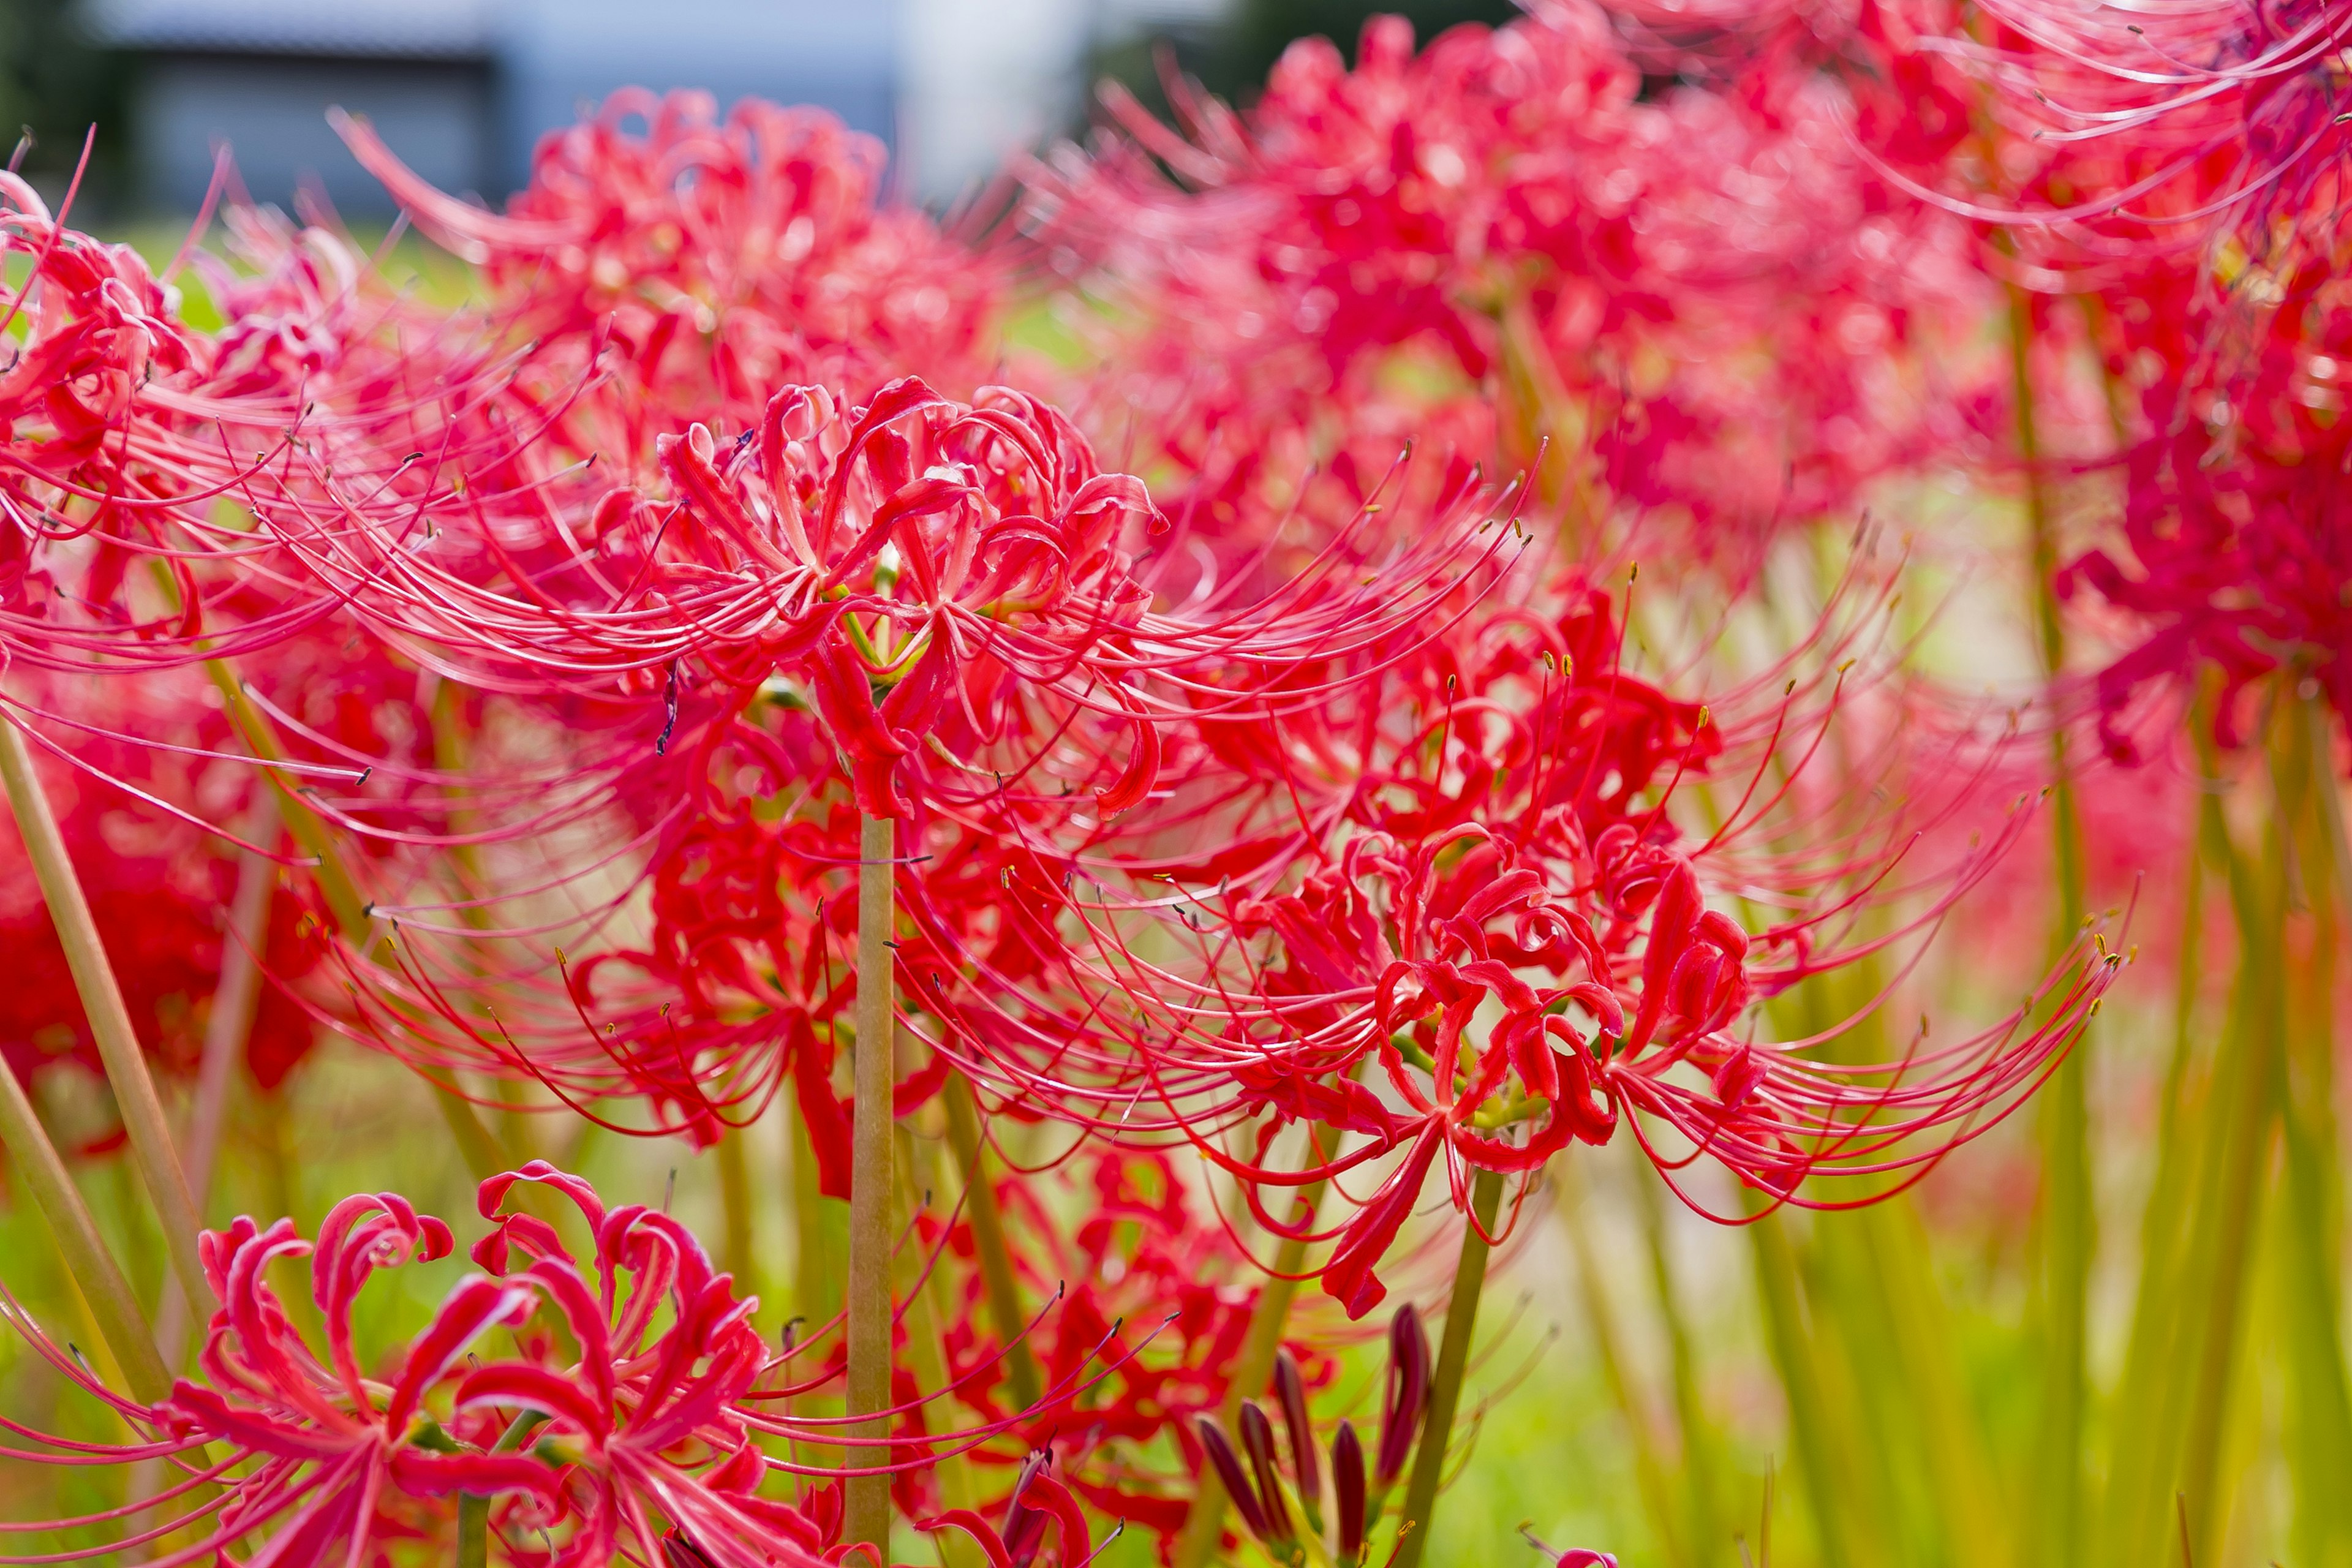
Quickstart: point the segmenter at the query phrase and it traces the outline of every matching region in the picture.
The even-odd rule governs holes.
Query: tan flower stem
[[[1481,1169],[1474,1173],[1471,1186],[1472,1223],[1466,1223],[1429,1396],[1428,1409],[1405,1493],[1391,1568],[1418,1568],[1426,1552],[1469,1357],[1490,1249],[1486,1237],[1495,1225],[1504,1184],[1502,1174]]]
[[[357,954],[381,962],[373,920],[326,823],[287,784],[279,772],[265,771],[277,794],[285,829],[311,860],[311,876],[331,913]],[[520,1163],[478,1114],[474,1105],[452,1086],[418,1068],[433,1090],[439,1110],[468,1168],[479,1181],[516,1167]],[[226,710],[254,756],[266,763],[283,763],[286,754],[273,725],[246,695],[241,681],[226,660],[206,660],[205,671],[222,695]]]
[[[990,1315],[1005,1352],[1004,1372],[1013,1399],[1024,1410],[1034,1405],[1042,1396],[1043,1382],[1026,1335],[1028,1321],[1006,1240],[1002,1213],[983,1163],[984,1146],[975,1094],[961,1073],[950,1072],[942,1091],[949,1139],[963,1181],[963,1208],[972,1236]]]
[[[150,1405],[168,1396],[172,1382],[136,1295],[108,1247],[15,1072],[0,1066],[0,1137],[54,1237],[62,1259],[89,1308],[93,1321],[125,1375],[132,1396]]]
[[[859,919],[854,1065],[854,1109],[846,1318],[846,1413],[854,1417],[887,1410],[892,1403],[892,1212],[895,1183],[893,1133],[895,988],[895,820],[868,816],[862,821],[858,896]],[[891,1513],[887,1476],[850,1477],[846,1483],[845,1541],[872,1542],[887,1568]],[[861,1446],[847,1449],[847,1462],[855,1468],[885,1463],[887,1448]],[[887,1436],[887,1418],[854,1423],[847,1435],[870,1439]]]
[[[94,1037],[144,1184],[157,1211],[173,1274],[190,1302],[209,1302],[211,1296],[195,1247],[200,1225],[165,1116],[121,991],[52,810],[38,780],[22,733],[14,723],[0,723],[0,773]]]
[[[1242,1400],[1265,1394],[1306,1264],[1307,1243],[1302,1237],[1285,1237],[1277,1247],[1273,1273],[1261,1287],[1221,1405],[1223,1423],[1229,1431],[1235,1426]],[[1213,1558],[1222,1536],[1229,1499],[1215,1469],[1204,1463],[1200,1472],[1194,1500],[1171,1558],[1176,1568],[1202,1568]],[[1328,1184],[1318,1181],[1302,1190],[1299,1224],[1311,1226]]]

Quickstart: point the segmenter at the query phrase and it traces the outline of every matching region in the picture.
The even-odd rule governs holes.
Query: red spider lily
[[[663,410],[680,419],[734,413],[749,424],[774,386],[823,380],[869,397],[887,380],[911,372],[963,389],[983,370],[982,328],[998,289],[988,266],[918,210],[882,204],[884,147],[824,112],[742,99],[721,119],[708,93],[623,90],[590,117],[541,141],[529,184],[499,216],[435,191],[404,166],[363,121],[338,125],[353,150],[427,235],[477,266],[494,310],[518,341],[533,341],[530,382],[554,389],[607,350],[625,367],[623,384],[595,402],[597,419],[610,430],[633,432],[621,450],[645,457]]]
[[[2338,58],[2349,22],[2336,0],[2260,9],[2237,0],[2208,0],[2150,16],[2112,5],[2066,8],[2026,0],[1985,7],[1982,23],[1964,29],[1956,12],[1939,4],[1865,5],[1857,30],[1874,69],[1855,75],[1864,95],[1863,136],[1918,194],[1972,217],[2018,226],[2052,263],[2096,270],[2141,259],[2148,250],[2192,252],[2218,233],[2234,233],[2258,258],[2302,236],[2321,237],[2351,146],[2339,119]],[[1970,142],[1990,121],[1990,155],[1968,155]]]
[[[1010,921],[1001,895],[1055,873],[1055,845],[1162,830],[1146,801],[1231,787],[1204,728],[1244,736],[1257,715],[1311,708],[1425,639],[1490,573],[1478,563],[1513,546],[1507,531],[1475,526],[1483,498],[1467,472],[1455,476],[1435,529],[1366,564],[1357,554],[1383,534],[1370,511],[1315,565],[1249,603],[1221,590],[1156,610],[1122,542],[1156,517],[1134,480],[1101,474],[1068,424],[1032,399],[994,393],[966,407],[904,382],[865,411],[804,388],[779,395],[762,436],[721,453],[698,435],[666,446],[680,499],[660,507],[621,492],[599,506],[617,572],[664,589],[663,609],[552,613],[545,592],[524,595],[385,552],[381,580],[355,572],[341,581],[377,615],[415,617],[492,686],[545,683],[604,668],[635,690],[652,655],[704,674],[662,676],[663,715],[650,735],[581,763],[552,802],[502,783],[471,816],[476,842],[541,843],[578,812],[617,803],[643,826],[641,839],[598,858],[594,869],[646,853],[656,925],[652,941],[567,961],[562,989],[539,988],[484,951],[496,921],[449,921],[425,895],[376,900],[409,931],[398,982],[360,973],[368,1034],[427,1064],[533,1073],[576,1105],[615,1092],[644,1093],[664,1109],[660,1127],[706,1138],[755,1112],[790,1073],[834,1187],[843,1111],[827,1086],[831,1025],[849,1000],[844,871],[857,859],[854,813],[911,812],[900,892],[920,940],[901,959],[929,1008],[958,1002],[939,988],[978,952],[992,967],[958,983],[996,1010],[997,985],[1066,962],[1053,911],[1071,895],[1066,879]],[[745,567],[765,579],[740,616],[709,595],[742,592]],[[919,1104],[948,1067],[943,1058],[900,1100]],[[494,1032],[467,997],[499,991]],[[1007,1051],[1054,1051],[1024,1024]],[[382,831],[331,802],[324,811],[353,831]],[[578,874],[541,863],[538,887]]]
[[[2215,727],[2225,743],[2235,742],[2239,698],[2250,682],[2288,663],[2318,679],[2340,712],[2351,689],[2341,659],[2352,630],[2331,588],[2345,568],[2334,479],[2347,456],[2338,425],[2338,354],[2347,350],[2346,303],[2333,279],[2343,247],[2335,234],[2348,149],[2338,108],[2345,8],[2320,2],[2269,12],[2237,4],[2198,5],[2149,17],[2103,5],[2081,11],[2028,4],[1990,7],[1995,26],[1972,35],[1937,6],[1865,8],[1863,31],[1874,51],[1976,115],[1951,115],[1951,134],[1925,141],[1900,132],[1922,112],[1919,94],[1866,105],[1861,131],[1922,197],[1976,217],[2032,265],[2019,275],[2037,289],[2082,291],[2096,298],[2099,349],[2121,422],[2124,505],[2120,539],[2087,551],[2060,575],[2062,594],[2087,585],[2120,615],[2113,630],[2128,649],[2097,677],[2102,732],[2111,754],[2133,759],[2136,691],[2209,665],[2221,677]]]
[[[1200,488],[1178,501],[1254,544],[1284,512],[1300,474],[1330,451],[1330,409],[1343,411],[1333,473],[1343,482],[1381,433],[1403,426],[1527,461],[1549,435],[1573,527],[1598,526],[1619,500],[1685,510],[1698,525],[1682,550],[1728,551],[1740,563],[1772,524],[1842,505],[1860,482],[1955,437],[1906,349],[1985,290],[1959,264],[1957,225],[1874,214],[1822,84],[1758,69],[1756,91],[1678,91],[1642,102],[1639,68],[1597,12],[1553,5],[1498,31],[1459,26],[1414,55],[1410,26],[1391,16],[1367,24],[1353,72],[1324,39],[1293,45],[1245,116],[1176,89],[1181,134],[1113,100],[1122,136],[1031,172],[1027,227],[1054,258],[1076,258],[1139,326],[1085,374],[1108,396],[1100,419],[1164,447]]]
[[[0,213],[0,250],[30,259],[23,282],[0,296],[26,335],[0,378],[0,412],[9,419],[0,512],[0,627],[10,648],[37,665],[68,666],[94,656],[150,668],[278,642],[331,613],[331,602],[289,576],[251,529],[225,515],[220,503],[330,505],[341,483],[355,481],[373,505],[412,506],[428,471],[385,447],[419,438],[459,458],[446,418],[467,406],[482,362],[462,340],[445,338],[428,373],[410,351],[427,345],[388,293],[371,292],[357,261],[335,237],[236,213],[238,236],[265,270],[226,287],[236,320],[218,335],[196,333],[176,319],[176,297],[128,247],[109,247],[51,220],[28,186],[0,175],[0,191],[18,210]],[[168,578],[163,614],[144,590],[152,569]],[[422,373],[436,384],[422,391],[408,379]]]
[[[2151,430],[2125,455],[2126,488],[2120,549],[2092,548],[2061,575],[2062,593],[2085,584],[2130,618],[2122,631],[2131,648],[2097,677],[2103,732],[2114,755],[2135,760],[2133,696],[2145,683],[2169,677],[2177,692],[2200,665],[2221,676],[2214,727],[2225,745],[2242,734],[2240,697],[2253,680],[2286,666],[2316,681],[2339,715],[2352,712],[2352,616],[2336,588],[2351,570],[2341,479],[2352,455],[2340,416],[2339,355],[2352,356],[2352,299],[2316,259],[2290,277],[2287,297],[2259,321],[2242,362],[2157,383],[2143,395]]]
[[[456,1391],[456,1408],[505,1415],[517,1409],[546,1418],[538,1441],[577,1455],[566,1468],[563,1502],[573,1527],[571,1541],[546,1561],[551,1564],[602,1563],[633,1543],[648,1562],[660,1554],[651,1520],[666,1516],[712,1563],[817,1563],[839,1527],[838,1501],[828,1493],[809,1511],[754,1495],[768,1467],[740,1411],[772,1357],[748,1320],[756,1302],[739,1299],[693,1236],[668,1216],[635,1205],[607,1210],[588,1184],[536,1163],[481,1184],[480,1209],[498,1226],[472,1250],[476,1262],[543,1297],[580,1345],[580,1362],[568,1370],[529,1360],[487,1363],[467,1373]],[[576,1205],[595,1239],[593,1275],[582,1268],[551,1224],[529,1213],[499,1213],[517,1181],[544,1184]],[[518,1499],[510,1510],[520,1522],[537,1522],[529,1503]],[[516,1250],[532,1262],[509,1273]],[[625,1269],[635,1278],[625,1296],[619,1279]]]
[[[203,1238],[205,1268],[222,1302],[200,1357],[203,1381],[183,1380],[152,1413],[117,1398],[19,1315],[18,1326],[53,1366],[158,1438],[131,1447],[70,1446],[12,1426],[52,1447],[120,1462],[166,1455],[189,1472],[179,1516],[135,1538],[78,1553],[95,1556],[189,1530],[201,1538],[153,1558],[161,1564],[200,1561],[252,1541],[253,1563],[362,1561],[372,1542],[447,1531],[457,1493],[488,1497],[511,1562],[572,1568],[693,1551],[719,1568],[823,1563],[839,1526],[838,1496],[821,1487],[798,1507],[756,1495],[769,1465],[754,1444],[744,1402],[772,1357],[746,1321],[751,1310],[682,1226],[636,1205],[606,1211],[588,1184],[539,1163],[482,1184],[481,1208],[498,1226],[473,1251],[494,1274],[460,1279],[426,1328],[373,1377],[365,1373],[352,1335],[352,1306],[377,1268],[448,1255],[452,1233],[393,1194],[359,1194],[336,1205],[313,1248],[283,1219],[264,1231],[248,1219]],[[546,1220],[496,1212],[516,1181],[549,1185],[576,1205],[597,1237],[594,1263],[583,1270]],[[312,1352],[264,1278],[273,1259],[307,1256],[328,1351]],[[522,1356],[487,1362],[471,1351],[491,1330],[511,1330]],[[199,1477],[225,1487],[225,1496],[190,1510],[185,1505]],[[541,1313],[562,1326],[578,1356],[554,1351],[558,1337],[532,1325]],[[688,1545],[665,1547],[658,1533],[665,1521]],[[509,1274],[507,1260],[518,1249],[531,1260]]]
[[[378,1268],[445,1256],[452,1247],[448,1228],[393,1194],[360,1194],[339,1204],[323,1224],[316,1253],[284,1220],[263,1231],[247,1219],[201,1238],[206,1274],[221,1301],[200,1358],[204,1382],[180,1381],[170,1399],[152,1412],[120,1399],[19,1315],[18,1328],[53,1366],[134,1423],[156,1431],[155,1441],[126,1447],[79,1447],[88,1462],[171,1456],[184,1468],[215,1480],[252,1460],[253,1467],[210,1503],[188,1510],[194,1477],[172,1489],[184,1513],[135,1538],[74,1555],[97,1555],[164,1538],[184,1525],[203,1538],[153,1559],[163,1563],[202,1561],[266,1530],[271,1533],[252,1562],[319,1562],[334,1552],[358,1559],[371,1538],[408,1533],[421,1510],[463,1488],[488,1492],[520,1488],[553,1496],[554,1470],[533,1459],[456,1451],[423,1410],[423,1402],[475,1339],[494,1325],[520,1323],[530,1314],[529,1293],[478,1279],[463,1283],[381,1382],[364,1376],[351,1337],[352,1300]],[[303,1341],[262,1275],[271,1259],[307,1255],[330,1349],[322,1362]],[[207,1441],[227,1449],[227,1458],[205,1464],[198,1453]],[[11,1426],[54,1447],[66,1445]]]
[[[1831,1065],[1733,1028],[1752,999],[1887,945],[1829,941],[1902,857],[1908,837],[1900,820],[1833,840],[1842,863],[1776,864],[1740,847],[1787,802],[1758,794],[1790,722],[1785,705],[1739,742],[1751,783],[1723,828],[1702,845],[1683,841],[1666,808],[1680,781],[1713,772],[1727,746],[1720,722],[1617,670],[1609,605],[1588,595],[1549,626],[1519,613],[1464,627],[1367,694],[1361,713],[1324,714],[1317,741],[1252,753],[1284,780],[1261,816],[1220,817],[1216,854],[1080,862],[1106,890],[1083,905],[1094,952],[1066,968],[1055,1010],[1031,1022],[1039,1066],[1006,1088],[1024,1105],[1049,1100],[1121,1140],[1180,1134],[1251,1184],[1294,1185],[1340,1174],[1393,1150],[1406,1157],[1357,1209],[1323,1273],[1325,1288],[1360,1316],[1383,1294],[1374,1274],[1442,1154],[1456,1207],[1465,1205],[1466,1167],[1530,1173],[1574,1141],[1606,1142],[1628,1109],[1656,1120],[1752,1184],[1794,1202],[1808,1173],[1872,1174],[1931,1161],[2021,1098],[2050,1069],[2115,966],[2084,954],[2054,1022],[2028,1031],[2022,1011],[1990,1033],[1882,1064]],[[939,1043],[983,1081],[1023,1058],[1003,1009],[985,1015],[919,983],[908,989],[940,1018]],[[1716,865],[1739,887],[1787,886],[1799,910],[1762,931],[1765,963],[1739,923],[1706,905],[1706,876]],[[1286,1173],[1225,1152],[1217,1141],[1244,1132],[1261,1152],[1294,1120],[1364,1141]],[[1916,881],[1930,907],[1906,929],[1922,934],[2021,828],[2014,815],[1996,841]],[[1148,956],[1121,925],[1141,912],[1181,915]],[[1190,886],[1178,900],[1143,895],[1155,876]],[[1139,878],[1132,894],[1113,889],[1110,870]],[[1474,1032],[1472,1019],[1498,1008],[1500,1022]],[[1384,1093],[1359,1078],[1376,1060]],[[1276,1234],[1304,1234],[1260,1210]]]
[[[1155,679],[1182,681],[1211,660],[1269,685],[1303,660],[1332,658],[1410,625],[1428,589],[1401,601],[1339,582],[1336,560],[1249,606],[1190,619],[1152,609],[1129,552],[1160,521],[1139,481],[1103,471],[1075,427],[1037,400],[1001,388],[958,405],[908,378],[859,407],[819,388],[788,387],[771,399],[759,426],[722,449],[702,426],[657,444],[675,496],[658,504],[625,489],[606,492],[565,538],[595,541],[598,566],[583,579],[584,557],[562,562],[566,603],[552,581],[468,579],[401,548],[402,534],[320,529],[288,516],[286,543],[384,629],[439,646],[480,667],[492,686],[622,679],[627,689],[665,698],[656,752],[674,737],[680,672],[718,682],[733,705],[781,677],[824,718],[830,742],[849,758],[862,810],[903,815],[898,767],[940,730],[975,753],[1011,731],[1097,721],[1130,731],[1128,762],[1097,789],[1101,809],[1114,814],[1140,801],[1156,773],[1157,727],[1184,711],[1148,686]],[[1478,557],[1451,531],[1385,563],[1380,583],[1454,582]],[[1050,698],[1060,710],[1044,718],[1026,710]]]

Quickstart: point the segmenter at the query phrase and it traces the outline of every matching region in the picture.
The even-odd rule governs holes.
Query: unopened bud
[[[1341,1419],[1330,1447],[1338,1558],[1340,1568],[1356,1568],[1361,1559],[1368,1529],[1366,1477],[1362,1447],[1350,1422]]]
[[[1277,1352],[1274,1376],[1274,1390],[1285,1422],[1297,1493],[1312,1527],[1320,1531],[1321,1474],[1301,1376],[1296,1359],[1286,1350]]]
[[[1386,1391],[1383,1426],[1374,1469],[1375,1487],[1383,1492],[1400,1478],[1410,1457],[1426,1404],[1430,1384],[1430,1361],[1426,1334],[1416,1309],[1408,1303],[1392,1319],[1390,1334],[1391,1359]]]
[[[1268,1533],[1262,1537],[1282,1555],[1288,1554],[1283,1550],[1295,1544],[1295,1531],[1279,1481],[1272,1425],[1255,1401],[1244,1401],[1240,1412],[1240,1435],[1266,1521]]]
[[[1268,1520],[1229,1439],[1213,1417],[1203,1415],[1196,1418],[1196,1430],[1209,1459],[1249,1531],[1262,1542],[1272,1543]]]

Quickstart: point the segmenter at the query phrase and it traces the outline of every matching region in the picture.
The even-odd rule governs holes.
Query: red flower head
[[[1340,1226],[1323,1287],[1360,1317],[1386,1293],[1375,1273],[1442,1159],[1453,1204],[1466,1210],[1471,1172],[1531,1173],[1575,1142],[1604,1142],[1633,1114],[1643,1145],[1669,1170],[1703,1152],[1779,1200],[1810,1202],[1800,1184],[1815,1172],[1864,1174],[1930,1162],[2021,1098],[2050,1069],[2116,965],[2086,950],[2068,962],[2058,1016],[2034,1030],[2018,1014],[1990,1033],[1893,1062],[1845,1065],[1758,1041],[1741,1021],[1755,1000],[1877,946],[1840,951],[1816,938],[1885,876],[1914,835],[1896,822],[1874,829],[1891,847],[1838,865],[1775,865],[1743,847],[1763,825],[1811,810],[1762,783],[1773,770],[1805,771],[1781,750],[1795,726],[1825,723],[1835,687],[1811,689],[1826,706],[1814,721],[1795,721],[1794,697],[1767,686],[1709,710],[1678,701],[1617,668],[1615,617],[1606,598],[1580,591],[1554,622],[1517,610],[1472,618],[1319,714],[1319,738],[1250,753],[1281,783],[1259,818],[1239,814],[1218,834],[1219,848],[1142,863],[1192,889],[1151,961],[1106,921],[1094,969],[1121,980],[1068,1026],[1094,1034],[1056,1072],[1132,1060],[1097,1124],[1126,1139],[1181,1134],[1256,1191],[1334,1178],[1393,1152],[1403,1155]],[[1725,824],[1702,843],[1684,837],[1671,809],[1683,780],[1718,774],[1732,756],[1748,782]],[[1922,883],[1940,889],[1906,931],[1922,936],[2021,828],[2013,816],[1994,844],[1974,847]],[[1789,879],[1779,919],[1759,931],[1708,905],[1716,876],[1747,890]],[[1324,1128],[1304,1169],[1277,1170],[1263,1161],[1278,1130],[1297,1121]],[[1258,1219],[1278,1235],[1311,1233],[1259,1207]],[[1934,791],[1923,789],[1916,811],[1932,824]],[[1226,1152],[1254,1140],[1258,1160]]]
[[[1246,115],[1178,91],[1181,134],[1114,96],[1120,134],[1030,171],[1024,227],[1050,258],[1116,301],[1099,364],[1083,371],[1102,429],[1158,445],[1193,487],[1166,491],[1171,510],[1243,552],[1260,547],[1298,510],[1328,524],[1345,516],[1405,437],[1454,443],[1465,457],[1531,468],[1571,533],[1591,538],[1628,501],[1679,532],[1672,546],[1686,559],[1725,555],[1740,574],[1775,526],[1843,506],[1878,473],[1926,457],[1959,430],[1927,391],[1930,357],[1944,376],[1970,361],[1942,327],[1988,294],[1960,263],[1958,223],[1895,218],[1875,202],[1838,117],[1835,88],[1801,62],[1774,58],[1730,90],[1642,92],[1642,68],[1598,10],[1553,5],[1500,29],[1457,26],[1415,53],[1410,26],[1395,16],[1367,23],[1352,72],[1327,39],[1291,47]]]
[[[541,140],[529,184],[497,216],[436,191],[402,165],[364,121],[341,121],[341,134],[425,233],[478,268],[499,329],[532,347],[526,379],[561,397],[566,383],[617,361],[619,379],[572,416],[580,447],[642,464],[655,415],[752,421],[769,389],[790,382],[827,381],[869,397],[887,381],[911,373],[968,389],[985,369],[983,327],[1000,289],[992,268],[920,212],[883,201],[884,146],[820,110],[742,99],[722,119],[708,93],[623,90],[591,117]]]
[[[371,1543],[448,1534],[460,1492],[488,1499],[509,1561],[549,1568],[600,1568],[614,1561],[687,1562],[723,1568],[820,1567],[838,1529],[838,1495],[821,1487],[799,1508],[756,1494],[769,1466],[751,1434],[762,1417],[746,1396],[771,1359],[730,1285],[683,1226],[636,1205],[606,1211],[587,1184],[539,1163],[482,1184],[482,1213],[492,1217],[516,1181],[544,1184],[572,1199],[599,1242],[590,1270],[576,1264],[548,1221],[506,1215],[473,1252],[495,1274],[462,1278],[420,1334],[370,1370],[354,1341],[353,1307],[378,1269],[449,1255],[451,1231],[394,1194],[359,1194],[334,1206],[312,1247],[283,1219],[264,1231],[248,1219],[201,1238],[205,1268],[221,1301],[199,1359],[202,1381],[184,1379],[152,1413],[119,1399],[18,1315],[18,1326],[58,1371],[160,1436],[152,1443],[83,1451],[122,1462],[163,1456],[196,1473],[166,1494],[185,1507],[199,1480],[225,1487],[227,1496],[124,1542],[153,1542],[186,1528],[200,1538],[155,1560],[178,1564],[236,1551],[268,1564],[366,1560]],[[307,1256],[327,1351],[315,1354],[265,1279],[273,1260]],[[510,1330],[520,1356],[486,1362],[475,1350],[490,1330]],[[509,1274],[514,1251],[532,1260]]]

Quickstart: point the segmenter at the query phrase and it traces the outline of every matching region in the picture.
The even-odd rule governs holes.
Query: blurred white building
[[[186,210],[202,199],[217,143],[229,144],[245,185],[260,199],[285,202],[300,180],[314,179],[343,212],[383,212],[387,202],[325,123],[331,104],[368,117],[396,153],[441,187],[497,198],[523,181],[535,141],[620,86],[708,88],[725,104],[747,94],[823,106],[894,144],[902,190],[925,203],[942,204],[982,180],[1012,152],[1077,123],[1087,98],[1086,62],[1097,46],[1160,26],[1213,21],[1227,0],[85,0],[85,21],[95,37],[140,58],[135,157],[149,202]]]
[[[1083,122],[1090,86],[1085,66],[1098,47],[1172,26],[1211,25],[1227,11],[1229,0],[901,0],[899,147],[912,192],[935,205],[989,178],[1009,153]]]

